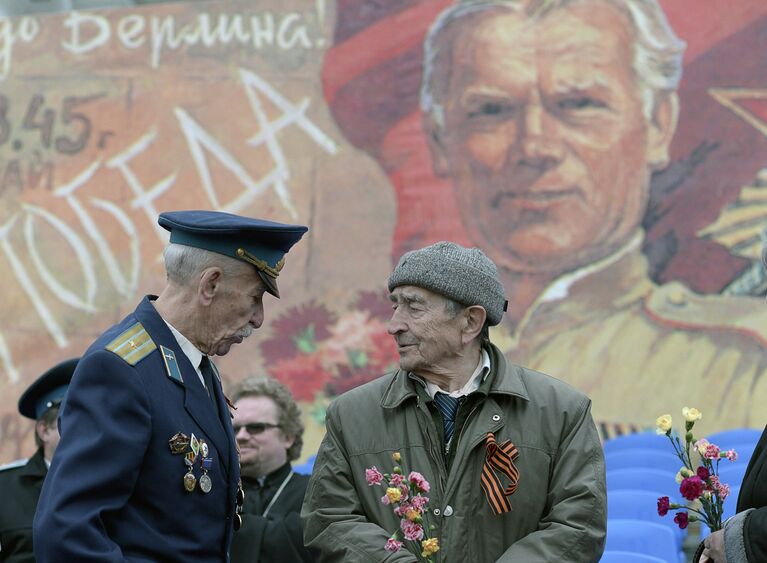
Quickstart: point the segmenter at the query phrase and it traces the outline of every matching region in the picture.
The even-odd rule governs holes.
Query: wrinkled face
[[[266,475],[279,468],[287,462],[287,450],[293,445],[293,439],[286,437],[281,428],[277,427],[279,423],[279,408],[271,398],[260,396],[250,396],[242,398],[236,402],[233,422],[236,439],[240,449],[241,470],[243,474],[252,477],[258,477]]]
[[[458,316],[452,316],[447,309],[447,302],[445,298],[428,290],[413,286],[401,286],[394,289],[390,296],[394,311],[387,330],[397,341],[401,369],[415,373],[434,372],[455,359],[462,349],[461,332]]]
[[[639,87],[632,66],[632,26],[626,15],[601,0],[583,0],[533,21],[509,10],[492,10],[460,21],[440,41],[452,44],[443,59],[453,63],[448,73],[443,63],[440,75],[446,84],[439,97],[445,109],[445,128],[431,132],[436,173],[451,176],[464,222],[476,243],[484,248],[498,264],[514,271],[529,272],[561,271],[602,258],[629,240],[640,224],[646,207],[648,178],[648,125],[643,113]]]
[[[221,356],[227,354],[232,345],[240,343],[262,325],[264,318],[263,297],[266,287],[254,268],[247,267],[244,272],[238,275],[225,276],[221,282],[219,290],[210,306],[209,317],[206,327],[207,333],[205,339],[208,344],[209,354]]]

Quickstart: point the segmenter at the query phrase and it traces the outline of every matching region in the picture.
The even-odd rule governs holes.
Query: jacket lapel
[[[175,363],[179,371],[178,378],[173,375],[174,371],[167,372],[166,376],[176,384],[181,386],[185,392],[184,407],[193,420],[201,427],[210,443],[215,448],[227,474],[231,465],[230,454],[231,428],[227,431],[215,411],[208,394],[196,371],[181,348],[165,322],[151,303],[153,296],[148,296],[141,303],[136,310],[135,314],[157,346],[170,350],[175,357]],[[218,463],[219,459],[213,462]]]

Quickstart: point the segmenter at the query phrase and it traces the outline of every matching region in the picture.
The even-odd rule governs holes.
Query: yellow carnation
[[[422,557],[429,557],[438,551],[439,551],[439,544],[437,538],[430,538],[422,541]]]
[[[702,418],[702,414],[697,408],[692,408],[684,407],[682,410],[682,414],[687,422],[694,422]]]
[[[666,434],[671,431],[673,421],[670,414],[664,414],[657,418],[656,421],[657,430],[655,431],[659,434]]]
[[[401,454],[398,452],[394,452],[391,456],[394,462],[399,463],[401,460]]]
[[[401,497],[402,493],[400,489],[395,487],[391,487],[386,489],[386,495],[391,503],[394,503],[399,501]]]
[[[420,513],[420,512],[416,510],[411,508],[406,511],[405,515],[406,519],[415,522],[420,519],[421,514]]]

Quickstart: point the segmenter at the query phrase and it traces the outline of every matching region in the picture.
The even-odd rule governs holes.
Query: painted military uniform
[[[60,425],[62,437],[42,493],[35,523],[35,552],[39,562],[82,561],[210,563],[228,561],[240,467],[229,412],[218,378],[213,378],[214,405],[198,375],[161,316],[155,311],[151,296],[144,299],[133,313],[98,339],[80,361],[61,412]],[[59,463],[64,459],[78,463]]]
[[[658,414],[679,413],[684,406],[693,406],[705,413],[701,426],[707,434],[723,428],[763,425],[763,406],[767,401],[767,356],[764,352],[767,315],[762,302],[756,298],[695,294],[677,281],[658,286],[649,279],[646,258],[640,251],[641,236],[616,255],[555,281],[516,327],[503,326],[490,337],[515,363],[548,373],[573,385],[592,398],[594,420],[624,423],[639,428],[653,426]]]
[[[0,505],[0,563],[34,563],[32,540],[32,524],[40,493],[47,471],[47,466],[40,448],[30,459],[0,467],[0,494],[2,498]]]

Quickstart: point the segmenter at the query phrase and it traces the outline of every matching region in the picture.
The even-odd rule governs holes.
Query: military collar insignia
[[[183,384],[183,378],[174,352],[170,349],[161,345],[160,349],[165,367],[167,376],[171,379],[179,383]]]

